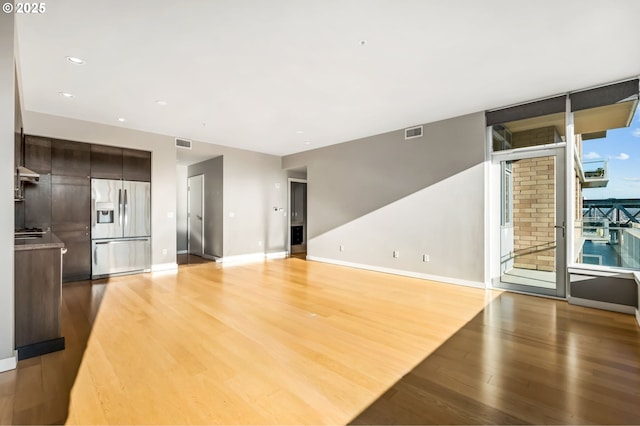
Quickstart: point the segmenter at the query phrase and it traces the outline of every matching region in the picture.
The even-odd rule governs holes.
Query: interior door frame
[[[292,183],[296,182],[299,183],[304,183],[308,185],[307,179],[295,178],[288,178],[287,187],[287,235],[286,256],[290,257],[292,253],[291,250],[291,213],[292,215],[291,206],[291,191]],[[308,197],[308,192],[307,192],[305,196]],[[308,218],[308,211],[307,216]],[[307,249],[308,251],[308,244]]]
[[[563,142],[558,144],[521,148],[495,152],[491,153],[490,171],[491,192],[495,195],[490,198],[491,239],[493,247],[491,251],[491,278],[490,283],[491,287],[505,290],[556,298],[567,299],[569,283],[567,268],[567,254],[569,234],[566,229],[571,225],[568,215],[569,207],[567,203],[567,195],[568,187],[565,182],[567,178],[566,167],[567,144]],[[556,225],[564,224],[564,229],[556,228],[556,289],[547,289],[523,285],[501,286],[495,285],[500,282],[501,275],[500,271],[501,217],[501,185],[502,181],[501,168],[501,162],[506,161],[541,157],[556,156],[555,184],[556,188]]]
[[[202,238],[201,239],[202,246],[201,248],[202,256],[204,257],[205,242],[204,229],[205,214],[204,193],[204,187],[205,183],[204,178],[204,174],[198,174],[200,175],[189,176],[187,179],[187,248],[187,254],[192,254],[191,245],[191,202],[192,196],[191,185],[191,179],[195,178],[199,178],[201,181],[201,192],[200,196],[202,209],[201,234]]]

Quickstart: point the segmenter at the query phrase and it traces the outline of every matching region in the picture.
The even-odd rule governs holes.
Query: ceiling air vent
[[[193,141],[179,138],[176,138],[175,141],[175,146],[179,148],[188,149],[192,149],[192,142]]]
[[[423,126],[414,126],[416,127],[406,128],[405,131],[405,140],[421,137],[423,136]]]

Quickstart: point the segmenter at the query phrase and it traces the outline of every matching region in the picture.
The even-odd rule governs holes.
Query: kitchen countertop
[[[48,232],[40,237],[24,239],[14,239],[14,247],[15,251],[19,251],[34,250],[43,249],[64,248],[65,246],[63,242],[54,234],[50,232]]]

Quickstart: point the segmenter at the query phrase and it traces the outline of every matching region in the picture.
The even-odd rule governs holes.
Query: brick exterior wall
[[[541,157],[530,159],[520,160],[513,163],[513,186],[514,202],[513,206],[514,240],[514,267],[518,268],[549,271],[555,271],[555,157]]]
[[[561,138],[554,126],[545,127],[512,133],[512,147],[517,148],[542,145],[554,143],[561,141]]]

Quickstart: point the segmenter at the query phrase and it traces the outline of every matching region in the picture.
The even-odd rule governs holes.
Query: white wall
[[[176,268],[176,195],[176,150],[173,137],[134,130],[125,128],[78,120],[29,111],[25,111],[23,118],[25,133],[67,140],[138,149],[152,152],[152,266],[153,270]]]
[[[10,369],[15,368],[14,347],[14,250],[13,238],[14,216],[13,186],[14,180],[14,124],[15,111],[14,98],[15,94],[14,53],[14,14],[0,13],[0,198],[3,206],[0,210],[0,241],[5,241],[0,246],[0,372]]]
[[[287,223],[286,211],[287,193],[287,173],[281,169],[281,157],[195,141],[192,148],[203,158],[210,158],[222,156],[223,166],[223,258],[262,253],[277,253],[286,251]],[[274,211],[274,207],[282,208],[282,211]]]

